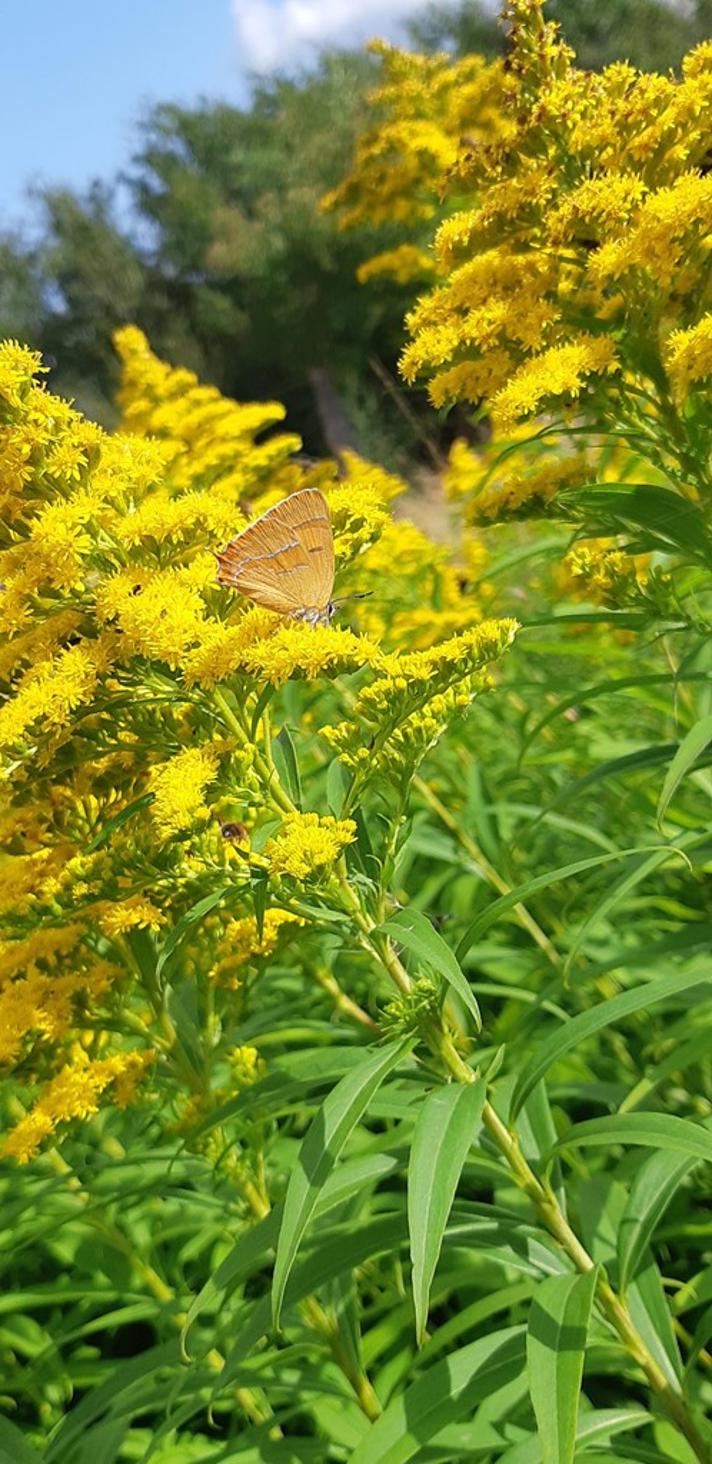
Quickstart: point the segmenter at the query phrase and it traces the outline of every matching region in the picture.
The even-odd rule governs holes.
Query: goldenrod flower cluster
[[[269,908],[265,912],[261,930],[254,915],[244,916],[228,922],[218,946],[216,954],[217,958],[211,972],[211,978],[220,984],[235,988],[240,985],[240,978],[237,973],[245,967],[272,955],[280,943],[282,937],[294,932],[294,927],[302,927],[304,922],[299,916],[278,908]]]
[[[147,1071],[174,1088],[173,1111],[179,1109],[196,1039],[184,1043],[167,1005],[165,982],[191,990],[176,1010],[205,1010],[205,1052],[235,1028],[226,1003],[243,1010],[256,968],[280,947],[298,964],[306,916],[291,906],[305,883],[322,899],[357,828],[351,817],[299,811],[280,775],[272,720],[292,722],[300,760],[317,780],[312,810],[323,796],[323,748],[317,732],[354,703],[377,722],[396,686],[387,732],[425,748],[456,713],[464,691],[509,639],[508,623],[477,625],[481,613],[448,556],[412,527],[392,520],[390,505],[406,488],[401,479],[351,453],[341,463],[306,466],[292,457],[296,438],[272,431],[285,413],[277,404],[237,404],[155,358],[141,332],[127,326],[116,337],[123,364],[120,431],[109,435],[40,384],[37,354],[12,342],[0,347],[0,476],[5,510],[0,540],[0,746],[6,776],[0,811],[0,1061],[7,1073],[23,1073],[12,1096],[25,1110],[4,1141],[6,1153],[26,1162],[43,1141],[60,1142],[67,1124],[93,1115],[104,1102],[127,1102]],[[347,623],[314,627],[270,613],[218,584],[214,554],[256,514],[298,488],[317,484],[328,500],[334,535],[339,593],[368,591],[358,632]],[[195,1108],[210,1107],[224,1078],[226,1048],[214,1083]],[[211,1067],[197,1057],[190,1081],[197,1093]]]
[[[560,490],[597,481],[607,433],[625,438],[645,460],[644,482],[662,482],[688,497],[707,493],[712,436],[704,399],[712,371],[712,330],[708,288],[712,183],[708,167],[712,138],[712,46],[703,42],[684,59],[680,76],[643,73],[620,61],[597,73],[581,70],[553,24],[545,23],[542,0],[509,0],[504,9],[509,35],[506,67],[484,68],[465,85],[460,61],[383,51],[384,85],[377,97],[381,118],[357,151],[353,173],[326,203],[341,209],[342,224],[391,221],[395,226],[390,251],[362,267],[362,279],[376,277],[389,263],[403,281],[418,274],[423,292],[406,317],[409,334],[400,365],[407,382],[425,380],[436,408],[464,402],[491,417],[497,445],[508,449],[521,424],[536,432],[535,417],[598,434],[597,450],[587,456],[589,472],[582,477],[583,456],[554,436],[547,443],[550,473],[537,464],[499,486],[481,483],[472,517],[483,522],[555,510]],[[435,224],[429,280],[418,255],[429,245],[424,219]],[[466,478],[454,452],[449,483]],[[424,138],[429,138],[427,166],[420,159]]]
[[[336,726],[324,725],[322,733],[346,766],[356,771],[363,780],[378,773],[398,783],[410,774],[455,715],[468,709],[476,695],[491,684],[488,668],[512,642],[518,627],[513,619],[485,621],[426,650],[384,655],[373,680],[359,694],[349,718]]]
[[[363,262],[358,273],[362,283],[386,275],[400,284],[426,282],[436,269],[436,262],[419,241],[418,232],[440,212],[441,183],[456,161],[464,138],[473,146],[491,142],[507,125],[502,105],[504,74],[501,63],[489,64],[475,54],[453,61],[441,56],[426,56],[404,52],[378,41],[371,48],[381,57],[381,82],[369,100],[377,121],[358,141],[352,172],[322,201],[324,209],[337,211],[341,229],[364,223],[396,226],[398,232],[416,236]]]
[[[356,838],[356,823],[351,819],[337,820],[333,816],[294,812],[286,816],[275,836],[267,842],[264,853],[269,863],[270,873],[276,877],[288,877],[301,881],[320,875],[337,861],[344,848]]]
[[[706,379],[710,365],[705,322],[697,319],[708,263],[711,182],[704,169],[712,138],[712,66],[708,47],[702,45],[685,60],[681,79],[639,73],[619,62],[598,74],[580,71],[553,26],[543,22],[540,3],[509,0],[510,60],[506,83],[510,128],[484,148],[462,148],[448,185],[460,204],[441,225],[433,247],[444,281],[417,303],[408,320],[412,339],[403,356],[406,378],[428,375],[433,401],[486,401],[500,427],[572,404],[596,421],[640,411],[640,387],[658,402]]]

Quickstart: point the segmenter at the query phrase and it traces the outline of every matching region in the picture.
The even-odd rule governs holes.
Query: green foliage
[[[701,40],[709,38],[712,33],[712,11],[707,0],[698,0],[683,9],[667,0],[596,0],[549,0],[547,17],[558,22],[566,41],[574,50],[582,66],[597,70],[617,60],[628,60],[639,69],[663,71],[678,66],[685,53]],[[428,7],[410,26],[415,45],[428,50],[451,49],[457,54],[480,53],[489,57],[499,54],[504,48],[504,32],[490,10],[477,0],[458,0],[460,2]]]
[[[345,570],[374,581],[358,612],[383,635],[386,661],[307,678],[299,661],[261,688],[257,669],[201,686],[141,645],[127,671],[119,631],[104,701],[71,708],[58,736],[38,725],[10,767],[22,808],[30,778],[39,808],[54,808],[73,756],[81,773],[91,760],[176,756],[202,724],[231,761],[214,806],[150,842],[155,792],[96,800],[77,782],[84,857],[108,861],[117,908],[126,892],[161,895],[155,921],[113,934],[125,965],[108,1018],[89,1002],[76,1010],[77,1046],[155,1032],[155,1064],[139,1101],[66,1126],[29,1166],[0,1165],[0,1347],[4,1364],[0,1464],[463,1464],[688,1464],[712,1459],[712,1280],[708,1180],[712,1160],[710,735],[712,668],[709,640],[710,509],[707,500],[606,480],[556,504],[664,568],[679,554],[687,613],[651,594],[632,609],[578,600],[555,567],[571,543],[572,523],[500,527],[488,534],[488,556],[448,600],[453,572],[445,551],[397,563],[369,570],[368,545]],[[158,337],[241,393],[242,375],[297,402],[307,367],[354,360],[392,330],[396,297],[371,315],[346,280],[361,243],[340,244],[314,207],[359,123],[366,66],[335,58],[309,83],[280,82],[257,93],[253,110],[159,108],[148,121],[132,187],[154,242],[138,251],[114,225],[110,197],[53,198],[53,279],[60,279],[71,366],[109,381],[107,331],[117,311],[152,312]],[[398,706],[423,715],[418,677],[440,629],[469,627],[481,607],[521,622],[490,696],[429,730],[417,764],[387,750]],[[296,810],[351,820],[327,874],[268,871],[270,841]],[[79,520],[82,553],[96,554],[89,574],[33,590],[27,614],[50,618],[71,592],[88,621],[95,583],[117,545],[132,579],[125,520],[139,512],[132,498],[114,538],[108,511],[90,545],[87,515]],[[365,772],[337,763],[322,732],[338,716],[353,716],[381,675],[392,693],[366,715]],[[238,910],[252,927],[236,979],[212,977],[216,941]],[[40,1066],[34,1039],[1,1096],[11,1129]],[[145,535],[139,568],[160,579],[181,555],[175,537]],[[356,538],[376,468],[328,489],[352,497],[346,531]],[[65,910],[59,882],[42,917],[34,904],[9,916],[54,932]],[[195,463],[196,495],[218,501],[215,460]],[[159,636],[180,592],[172,581],[146,635]],[[266,940],[273,913],[291,915],[291,940]],[[266,487],[273,497],[296,467],[286,456]],[[28,278],[19,267],[5,293],[16,311]],[[25,827],[11,825],[9,856],[24,860]],[[10,550],[26,553],[26,511]],[[112,948],[97,916],[93,950]],[[612,13],[600,7],[591,55]],[[218,631],[242,625],[230,603]],[[182,505],[179,490],[165,493],[166,513]],[[126,614],[142,627],[132,589]],[[569,26],[589,18],[572,5]]]

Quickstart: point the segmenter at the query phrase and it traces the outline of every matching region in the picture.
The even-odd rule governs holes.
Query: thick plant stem
[[[295,806],[279,781],[278,775],[271,756],[271,736],[266,712],[262,718],[263,736],[266,732],[265,755],[258,751],[250,740],[247,731],[231,708],[225,696],[218,688],[213,691],[213,699],[224,721],[243,746],[249,746],[253,754],[254,766],[262,781],[272,802],[281,813],[291,813],[295,811]]]
[[[712,1446],[700,1433],[681,1394],[674,1390],[635,1326],[628,1310],[604,1276],[599,1276],[596,1291],[598,1305],[628,1353],[641,1369],[669,1419],[685,1437],[700,1464],[712,1464]],[[486,1100],[483,1110],[483,1124],[509,1168],[515,1183],[528,1196],[543,1225],[579,1271],[585,1273],[593,1270],[595,1262],[569,1224],[551,1187],[539,1179],[521,1151],[517,1135],[505,1125],[490,1102]],[[359,905],[361,919],[356,922],[364,933],[365,941],[399,989],[405,991],[410,989],[410,979],[389,941],[380,944],[371,934],[373,925],[361,909],[357,896],[348,886],[353,904]],[[471,1083],[476,1080],[475,1073],[460,1055],[450,1034],[441,1023],[434,1023],[429,1034],[431,1048],[453,1078],[460,1083]]]
[[[674,1390],[635,1326],[628,1310],[604,1276],[599,1276],[596,1291],[597,1303],[629,1354],[643,1371],[651,1388],[670,1419],[684,1436],[701,1464],[712,1464],[712,1446],[702,1437],[690,1415],[684,1397]],[[483,1111],[483,1123],[495,1145],[506,1161],[516,1183],[531,1200],[543,1224],[579,1271],[584,1273],[593,1269],[595,1263],[572,1229],[561,1210],[553,1190],[534,1173],[521,1151],[517,1137],[504,1124],[490,1103],[486,1100]],[[437,1039],[437,1053],[457,1082],[472,1083],[476,1075],[459,1055],[449,1035],[441,1031]]]
[[[314,1329],[323,1335],[327,1341],[334,1361],[349,1383],[360,1407],[367,1418],[372,1422],[381,1415],[382,1409],[372,1385],[364,1371],[359,1367],[343,1345],[337,1324],[331,1320],[315,1297],[309,1297],[302,1305],[301,1309],[305,1317]]]
[[[374,1033],[378,1031],[378,1023],[357,1003],[344,991],[335,977],[325,968],[318,967],[313,970],[314,980],[331,998],[337,1011],[355,1021],[361,1026]]]

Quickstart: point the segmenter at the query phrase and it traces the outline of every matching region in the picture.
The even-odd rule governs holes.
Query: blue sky
[[[203,93],[240,101],[247,95],[239,64],[237,35],[228,0],[76,0],[30,0],[5,6],[3,16],[3,46],[6,59],[0,91],[0,188],[1,228],[18,221],[29,212],[23,196],[26,183],[51,182],[83,187],[95,176],[106,176],[127,163],[133,146],[135,120],[151,101],[171,98],[191,102]]]
[[[28,184],[66,184],[82,190],[95,176],[106,178],[128,164],[135,139],[135,122],[153,101],[168,100],[190,103],[205,95],[240,104],[248,98],[247,73],[293,67],[307,62],[319,41],[353,42],[375,33],[396,37],[401,22],[420,7],[420,0],[115,0],[27,0],[3,7],[2,34],[5,63],[0,90],[0,230],[32,221],[33,211],[24,194]]]

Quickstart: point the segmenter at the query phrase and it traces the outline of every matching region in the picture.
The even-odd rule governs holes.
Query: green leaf
[[[644,1408],[621,1407],[616,1409],[594,1410],[580,1414],[576,1434],[576,1441],[579,1446],[600,1441],[609,1443],[611,1436],[643,1426],[650,1421],[650,1415]],[[497,1464],[541,1464],[542,1456],[539,1436],[534,1436],[510,1447]]]
[[[20,1431],[10,1421],[0,1417],[0,1464],[41,1464],[41,1456],[24,1439]]]
[[[388,919],[380,928],[381,932],[389,936],[415,955],[420,961],[431,967],[453,987],[473,1017],[477,1031],[481,1030],[481,1016],[476,999],[455,955],[423,913],[409,906]]]
[[[654,484],[595,484],[583,490],[568,490],[559,495],[560,502],[577,511],[584,509],[587,517],[587,533],[633,530],[643,531],[636,538],[636,548],[668,550],[672,547],[686,552],[690,559],[710,567],[710,541],[705,519],[699,508],[675,491]]]
[[[412,1039],[395,1041],[373,1053],[354,1071],[347,1074],[332,1091],[316,1114],[305,1137],[285,1195],[283,1216],[278,1239],[272,1291],[274,1326],[278,1325],[285,1287],[301,1241],[322,1190],[347,1139],[365,1112],[371,1099],[387,1076],[398,1064],[412,1045]]]
[[[466,1156],[479,1128],[486,1090],[482,1080],[468,1085],[448,1085],[429,1094],[422,1107],[415,1127],[408,1173],[408,1216],[412,1265],[412,1278],[417,1342],[422,1345],[427,1319],[430,1289],[442,1245],[443,1235]]]
[[[285,724],[273,742],[272,749],[275,764],[280,781],[297,809],[302,807],[302,793],[299,766],[295,746],[289,729]]]
[[[546,727],[563,715],[570,708],[588,706],[591,701],[602,696],[617,695],[624,691],[657,686],[670,686],[670,671],[661,673],[642,674],[620,678],[612,677],[600,682],[576,688],[547,710],[526,735],[521,755],[522,759],[531,745]],[[709,672],[685,673],[677,672],[676,681],[695,682],[700,681],[709,683]]]
[[[76,1445],[85,1441],[91,1427],[107,1411],[117,1417],[128,1413],[137,1390],[145,1390],[160,1374],[165,1380],[165,1369],[178,1366],[178,1347],[176,1338],[168,1342],[143,1350],[139,1355],[112,1368],[107,1378],[97,1387],[90,1389],[72,1409],[66,1413],[48,1444],[43,1464],[73,1464],[77,1459]],[[162,1381],[154,1406],[165,1399],[165,1381]]]
[[[329,810],[336,818],[340,817],[352,779],[338,759],[334,758],[329,765],[326,780],[326,799]]]
[[[252,872],[251,883],[251,890],[258,940],[262,941],[264,929],[264,920],[267,907],[268,887],[268,870],[256,870]]]
[[[579,928],[569,950],[564,967],[564,978],[568,976],[587,937],[592,929],[607,917],[626,895],[669,859],[672,854],[684,859],[680,851],[672,846],[667,846],[650,852],[640,850],[632,868],[606,892]]]
[[[91,854],[100,848],[110,839],[112,835],[138,813],[149,806],[154,800],[155,796],[154,792],[148,792],[134,800],[106,822],[86,847],[86,854]]]
[[[274,687],[268,683],[263,689],[256,702],[253,710],[250,728],[250,742],[256,742],[260,720],[273,697],[275,693]]]
[[[629,1283],[635,1275],[656,1227],[666,1210],[677,1188],[696,1163],[696,1159],[663,1150],[649,1157],[639,1169],[631,1188],[625,1211],[619,1223],[618,1243],[619,1289],[625,1293]]]
[[[564,865],[528,880],[492,903],[473,921],[464,934],[457,948],[457,956],[460,961],[474,943],[509,910],[527,899],[533,894],[558,882],[612,861],[625,859],[641,853],[640,848],[630,848],[592,856]]]
[[[181,1332],[181,1351],[184,1361],[188,1361],[187,1340],[189,1332],[198,1315],[203,1311],[212,1309],[223,1294],[233,1289],[263,1263],[270,1254],[276,1242],[282,1209],[275,1208],[255,1226],[239,1237],[232,1249],[205,1284],[192,1302],[184,1320]]]
[[[156,963],[156,979],[159,980],[167,963],[174,955],[194,925],[217,906],[235,888],[229,884],[200,899],[178,920],[168,935],[158,956]]]
[[[373,1423],[352,1455],[350,1464],[403,1464],[419,1455],[425,1444],[444,1428],[470,1413],[489,1395],[521,1373],[524,1349],[523,1327],[511,1327],[478,1339],[422,1373],[413,1384],[393,1399],[380,1418]]]
[[[682,1365],[668,1300],[660,1273],[652,1254],[648,1252],[647,1265],[638,1271],[627,1289],[627,1307],[634,1325],[664,1374],[670,1386],[678,1391],[682,1378]]]
[[[712,1162],[712,1134],[699,1124],[670,1114],[634,1113],[584,1121],[573,1126],[555,1146],[555,1150],[587,1144],[599,1145],[626,1144],[640,1145],[667,1150],[696,1159]]]
[[[665,777],[657,808],[657,819],[660,824],[679,785],[698,758],[712,740],[712,715],[707,715],[699,720],[689,731],[680,744]]]
[[[702,1350],[707,1347],[712,1335],[712,1306],[707,1306],[701,1315],[695,1327],[690,1346],[685,1367],[686,1376],[692,1371]]]
[[[527,1335],[527,1362],[530,1394],[539,1432],[543,1464],[573,1464],[575,1449],[580,1390],[588,1331],[597,1277],[597,1268],[583,1275],[550,1277],[537,1288],[530,1308]]]
[[[557,1030],[536,1049],[519,1074],[512,1096],[511,1115],[513,1120],[531,1091],[546,1074],[553,1064],[594,1033],[637,1011],[642,1010],[708,982],[699,974],[684,973],[675,973],[621,994],[571,1019]]]

